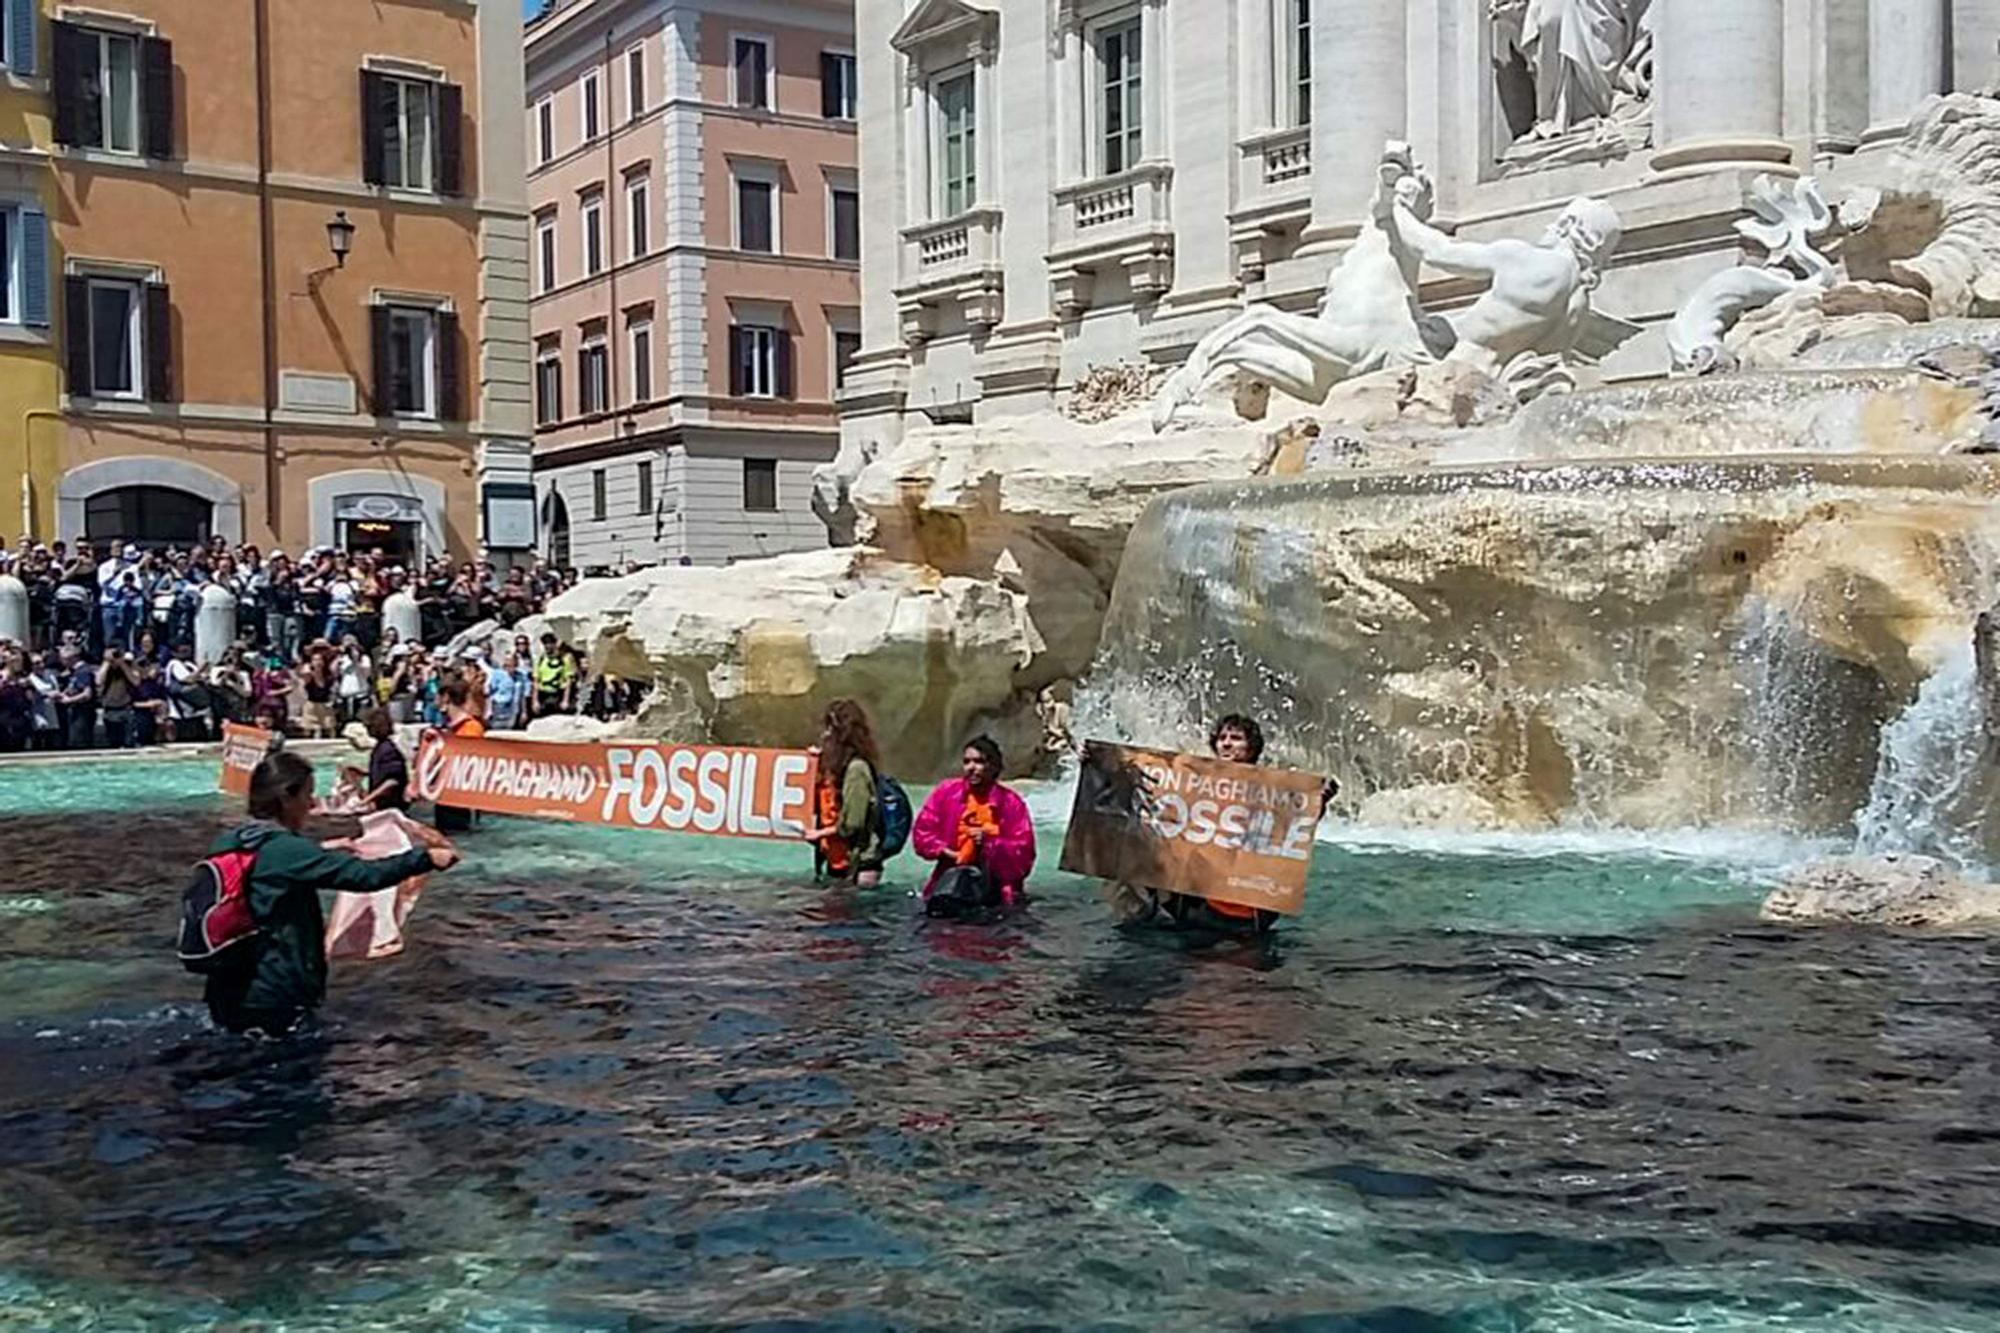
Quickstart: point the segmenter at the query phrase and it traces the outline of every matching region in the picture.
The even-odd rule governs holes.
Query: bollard
[[[7,640],[23,646],[28,643],[29,623],[27,590],[23,582],[12,574],[0,574],[0,640]]]
[[[237,633],[237,599],[228,589],[212,582],[203,588],[195,622],[195,656],[198,663],[205,665],[215,662],[234,644]]]
[[[384,600],[382,611],[383,627],[396,629],[402,642],[414,644],[423,644],[422,614],[416,598],[409,591],[400,589]]]

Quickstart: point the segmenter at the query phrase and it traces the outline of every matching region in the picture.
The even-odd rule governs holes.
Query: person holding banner
[[[446,676],[439,692],[446,720],[444,730],[452,735],[474,740],[486,736],[486,725],[473,708],[473,692],[466,678],[461,673],[453,672]],[[473,811],[438,803],[434,808],[434,823],[439,832],[461,832],[469,830],[473,823]]]
[[[1268,933],[1281,917],[1279,912],[1231,902],[1115,881],[1108,884],[1106,896],[1122,925],[1139,924],[1156,915],[1164,915],[1178,925],[1230,931],[1253,930],[1258,934]],[[1244,714],[1227,714],[1215,724],[1209,736],[1210,753],[1217,759],[1231,763],[1254,765],[1261,764],[1266,744],[1259,722]],[[1328,777],[1320,790],[1320,814],[1338,791],[1337,780]]]
[[[325,923],[318,894],[323,891],[376,892],[413,877],[448,869],[459,860],[451,846],[415,847],[399,855],[369,862],[317,843],[300,832],[314,805],[314,771],[309,761],[284,750],[264,758],[250,775],[247,808],[253,821],[221,836],[210,855],[234,851],[254,852],[248,883],[249,907],[258,932],[246,955],[230,968],[208,975],[204,998],[217,1025],[232,1032],[258,1032],[271,1037],[287,1035],[308,1019],[324,997],[326,980]]]
[[[866,711],[853,699],[836,699],[826,710],[817,758],[817,776],[814,790],[816,827],[807,834],[814,845],[817,865],[836,881],[852,880],[858,888],[873,888],[880,884],[882,867],[880,820],[876,807],[877,776],[880,766],[879,752]]]
[[[1033,867],[1037,853],[1033,822],[1024,802],[1017,793],[999,783],[1004,758],[997,743],[982,734],[967,743],[962,754],[962,777],[939,785],[925,802],[914,823],[910,840],[918,856],[936,865],[923,893],[927,906],[948,878],[954,885],[973,880],[985,901],[976,905],[1012,908],[1025,902],[1025,881]],[[956,874],[975,869],[976,875]]]

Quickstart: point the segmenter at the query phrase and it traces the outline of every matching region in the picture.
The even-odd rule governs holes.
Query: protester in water
[[[207,979],[205,998],[214,1022],[230,1031],[280,1036],[295,1029],[316,1010],[325,994],[324,920],[318,894],[323,891],[376,892],[414,876],[450,868],[458,859],[451,847],[419,848],[377,861],[366,861],[307,839],[300,831],[313,806],[314,773],[309,761],[283,750],[262,760],[250,778],[248,808],[252,821],[221,836],[210,855],[239,850],[255,852],[248,888],[250,912],[259,932],[239,963]]]
[[[882,866],[880,817],[877,807],[877,781],[880,768],[879,752],[867,714],[856,701],[841,698],[828,705],[819,746],[815,796],[816,826],[808,835],[826,872],[836,880],[852,879],[859,888],[872,888],[880,883]]]
[[[923,893],[927,901],[947,872],[960,867],[979,867],[997,891],[999,906],[1013,907],[1025,902],[1025,882],[1035,862],[1036,846],[1032,820],[1020,795],[999,783],[1004,761],[1000,747],[991,738],[980,735],[967,743],[962,754],[962,777],[940,784],[929,796],[913,825],[911,840],[917,855],[936,864]]]
[[[1161,913],[1182,925],[1227,930],[1253,929],[1262,934],[1274,927],[1281,914],[1269,910],[1114,882],[1107,892],[1115,913],[1127,924],[1140,922]],[[1266,741],[1258,721],[1244,714],[1228,714],[1219,720],[1210,733],[1209,746],[1213,757],[1229,762],[1254,765],[1262,762]],[[1337,781],[1328,777],[1321,791],[1321,811],[1338,791]]]
[[[439,696],[445,720],[444,730],[452,735],[469,739],[483,738],[486,733],[484,722],[473,710],[473,694],[471,686],[463,674],[455,671],[446,676],[439,688]],[[473,811],[440,803],[434,807],[434,824],[440,832],[461,832],[471,829],[473,822]]]
[[[367,770],[364,808],[369,811],[406,810],[408,805],[407,786],[409,778],[407,760],[394,738],[395,725],[386,709],[377,707],[363,717],[363,724],[373,741]]]

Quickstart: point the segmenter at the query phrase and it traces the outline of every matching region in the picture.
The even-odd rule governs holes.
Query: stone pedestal
[[[1678,0],[1656,8],[1655,101],[1656,150],[1651,164],[1658,173],[1745,167],[1764,169],[1791,162],[1791,149],[1783,135],[1784,0]]]

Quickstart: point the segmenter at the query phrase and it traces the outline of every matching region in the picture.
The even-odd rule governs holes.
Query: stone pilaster
[[[1408,97],[1407,4],[1402,0],[1322,5],[1313,12],[1312,215],[1300,254],[1331,250],[1356,234],[1377,178],[1374,169],[1386,140],[1408,137]]]
[[[1946,62],[1949,42],[1950,8],[1948,0],[1872,0],[1869,7],[1868,84],[1869,126],[1863,140],[1872,142],[1901,137],[1915,108],[1927,97],[1944,92],[1948,85]]]
[[[1656,148],[1652,166],[1661,173],[1789,164],[1792,152],[1784,137],[1784,0],[1674,0],[1654,8],[1656,31],[1654,99]]]

